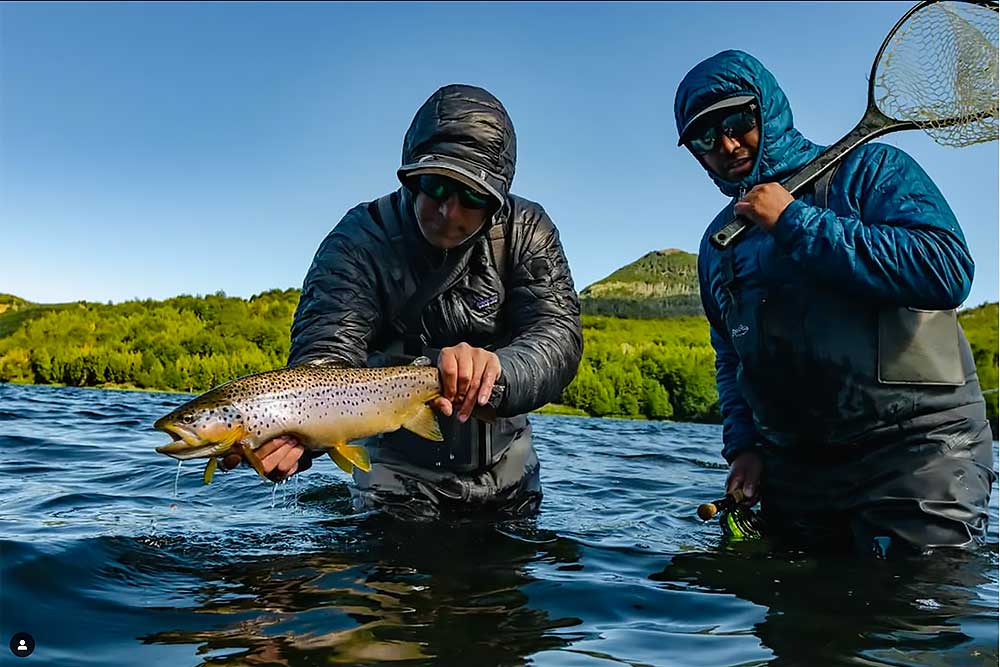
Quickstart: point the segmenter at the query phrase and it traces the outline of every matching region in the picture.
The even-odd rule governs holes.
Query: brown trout
[[[309,450],[325,451],[342,470],[350,474],[354,467],[370,471],[369,457],[364,447],[347,443],[382,433],[405,428],[428,440],[443,441],[438,423],[427,403],[440,395],[438,371],[435,367],[415,365],[380,368],[352,368],[307,364],[245,376],[221,385],[184,404],[155,422],[154,427],[170,434],[174,441],[155,450],[178,459],[209,458],[204,475],[205,484],[210,482],[219,457],[231,452],[242,454],[261,476],[265,475],[260,459],[253,451],[278,435],[293,435]]]

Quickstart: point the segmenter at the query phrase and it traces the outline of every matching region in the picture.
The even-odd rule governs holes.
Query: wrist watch
[[[507,386],[506,382],[499,378],[494,384],[486,404],[495,409],[498,409],[504,400],[506,394]]]

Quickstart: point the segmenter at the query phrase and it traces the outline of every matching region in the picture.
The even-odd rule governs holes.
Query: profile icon
[[[22,657],[27,657],[33,653],[35,646],[35,642],[32,636],[25,632],[19,632],[12,636],[9,644],[12,652],[15,656]]]

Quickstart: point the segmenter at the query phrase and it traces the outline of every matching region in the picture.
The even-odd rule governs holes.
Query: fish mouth
[[[164,431],[175,438],[171,443],[156,448],[155,451],[182,460],[216,455],[223,452],[215,450],[224,449],[220,443],[206,443],[193,433],[176,424],[164,423],[160,420],[154,426],[158,429]]]
[[[185,460],[202,457],[208,457],[217,455],[223,452],[219,451],[222,446],[218,444],[211,444],[195,447],[182,440],[177,440],[166,445],[158,447],[154,450],[160,453],[165,454],[179,460]]]
[[[156,452],[168,455],[179,460],[219,456],[226,454],[240,439],[246,435],[246,431],[241,428],[235,431],[231,430],[210,439],[189,430],[183,426],[174,422],[167,422],[157,421],[156,427],[172,436],[174,440],[170,443],[156,448]]]

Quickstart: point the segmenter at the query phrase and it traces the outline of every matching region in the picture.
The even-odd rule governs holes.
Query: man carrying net
[[[972,355],[954,313],[970,291],[974,265],[956,218],[936,186],[910,156],[888,145],[868,143],[855,148],[811,188],[802,188],[796,200],[781,184],[825,151],[794,129],[789,103],[771,73],[754,57],[739,51],[726,51],[697,64],[678,86],[674,109],[680,138],[724,194],[734,198],[708,227],[698,255],[701,292],[717,357],[717,380],[724,423],[723,454],[731,466],[726,488],[762,501],[762,514],[770,532],[790,538],[795,545],[829,548],[851,545],[864,553],[974,545],[986,535],[989,493],[994,479],[991,438]],[[720,249],[709,240],[738,215],[752,222],[740,242]]]

